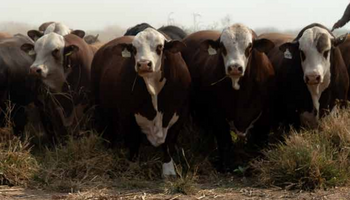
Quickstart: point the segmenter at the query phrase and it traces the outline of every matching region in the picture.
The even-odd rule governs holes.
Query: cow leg
[[[25,108],[21,106],[15,106],[14,110],[13,114],[14,112],[13,122],[14,120],[14,126],[13,130],[15,135],[18,136],[22,135],[24,132],[25,127],[27,120],[27,116],[25,110]]]
[[[230,171],[232,167],[232,163],[233,163],[231,155],[232,143],[232,139],[230,134],[230,130],[228,124],[221,120],[217,120],[213,127],[213,131],[216,137],[218,149],[219,151],[219,162],[218,171],[223,172]]]
[[[175,147],[177,139],[178,134],[180,130],[180,126],[179,124],[175,124],[168,132],[168,133],[165,144],[162,145],[162,149],[164,154],[163,156],[162,173],[162,177],[164,178],[172,176],[176,176],[176,173],[173,160],[172,157],[176,152],[176,148]]]
[[[142,138],[142,134],[139,127],[136,122],[134,118],[128,126],[126,123],[122,123],[123,125],[122,129],[122,133],[125,134],[126,142],[127,145],[129,149],[129,160],[131,161],[135,161],[139,154],[139,149],[141,142]]]

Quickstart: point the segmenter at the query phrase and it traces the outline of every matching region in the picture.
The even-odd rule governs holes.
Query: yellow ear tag
[[[129,51],[125,48],[122,52],[122,57],[126,58],[131,57],[131,55],[130,51]]]
[[[65,55],[65,56],[69,56],[73,54],[73,51],[70,52]]]
[[[213,48],[211,48],[213,47],[209,45],[208,52],[209,55],[216,55],[217,53],[217,51]]]

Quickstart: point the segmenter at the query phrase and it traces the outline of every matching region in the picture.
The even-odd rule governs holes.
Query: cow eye
[[[249,43],[249,44],[245,51],[245,56],[248,57],[251,51],[252,47],[252,43]]]
[[[225,57],[227,55],[227,51],[223,43],[220,43],[220,48],[222,51],[222,53]]]
[[[163,45],[157,45],[156,51],[158,55],[160,55],[163,49]]]
[[[249,43],[248,48],[247,46],[248,49],[252,48],[252,43]]]
[[[52,51],[52,56],[57,59],[59,58],[59,53],[60,53],[59,49],[56,49]]]
[[[331,51],[327,50],[323,53],[323,56],[326,58],[328,58],[329,52]]]
[[[302,51],[300,51],[300,55],[303,62],[306,58],[305,53]]]

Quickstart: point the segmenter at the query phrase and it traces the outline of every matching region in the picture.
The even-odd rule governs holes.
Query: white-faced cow
[[[288,128],[290,124],[300,127],[300,125],[305,125],[313,127],[317,126],[319,117],[323,116],[335,106],[337,99],[342,100],[346,100],[349,86],[349,79],[345,65],[340,51],[338,45],[344,41],[343,37],[337,38],[326,28],[319,24],[311,24],[303,29],[294,40],[293,37],[280,34],[265,34],[260,37],[270,39],[276,43],[276,47],[269,55],[270,59],[275,67],[277,83],[278,88],[276,94],[275,104],[276,110],[276,120],[280,123]]]
[[[232,145],[230,130],[234,131],[237,135],[248,139],[248,144],[253,146],[261,144],[266,141],[270,128],[269,123],[270,119],[269,102],[269,97],[272,92],[272,86],[274,75],[274,70],[269,60],[265,54],[274,47],[273,43],[266,39],[258,39],[254,31],[247,27],[241,24],[236,24],[226,28],[221,33],[214,31],[201,31],[190,35],[183,40],[187,47],[183,52],[183,56],[189,67],[193,85],[193,90],[191,93],[191,108],[194,119],[207,131],[215,134],[217,140],[222,166],[222,170],[230,168],[233,160],[229,153]]]
[[[121,133],[125,136],[126,142],[130,150],[130,159],[134,159],[137,155],[143,134],[153,146],[157,147],[161,146],[164,150],[163,169],[163,176],[176,175],[173,163],[171,156],[174,151],[176,138],[186,118],[189,89],[191,80],[186,64],[179,53],[181,49],[185,47],[184,43],[177,41],[171,41],[165,36],[153,28],[148,28],[134,36],[125,36],[114,40],[108,43],[97,52],[93,62],[92,71],[92,78],[97,106],[100,107],[100,111],[105,120],[111,123],[114,129],[111,134]]]
[[[21,48],[30,55],[35,57],[35,61],[30,67],[30,74],[38,78],[43,84],[44,89],[40,92],[40,96],[37,103],[41,108],[44,124],[54,126],[50,128],[46,127],[51,134],[55,129],[66,133],[67,127],[75,127],[82,118],[84,110],[89,103],[88,98],[90,90],[90,70],[94,52],[91,47],[87,45],[85,41],[79,37],[73,34],[69,34],[64,36],[54,33],[49,33],[39,38],[34,44],[24,44]],[[54,116],[49,119],[46,114]]]

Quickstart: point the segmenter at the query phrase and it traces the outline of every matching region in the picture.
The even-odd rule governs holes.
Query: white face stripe
[[[220,41],[226,49],[226,55],[222,54],[224,62],[226,74],[231,77],[233,88],[237,90],[240,88],[238,83],[240,76],[232,77],[229,72],[229,67],[236,65],[241,66],[243,70],[241,76],[244,76],[245,71],[247,67],[248,59],[245,54],[247,47],[253,42],[253,38],[252,31],[244,25],[240,24],[235,24],[235,25],[225,28],[222,33],[220,37]]]
[[[31,68],[36,68],[41,70],[40,77],[46,85],[55,90],[60,91],[62,86],[65,81],[66,75],[64,74],[64,70],[62,65],[63,61],[63,57],[58,63],[52,55],[53,50],[58,49],[63,56],[64,45],[65,47],[65,42],[64,37],[55,33],[50,33],[43,36],[38,40],[36,41],[35,46],[36,57],[34,62],[31,66]]]
[[[305,30],[303,34],[299,40],[299,48],[305,55],[305,60],[301,62],[301,64],[304,74],[304,80],[309,79],[308,77],[313,78],[319,76],[320,78],[320,83],[313,85],[308,84],[307,86],[312,98],[314,107],[319,112],[319,99],[323,91],[329,86],[330,82],[331,74],[330,69],[331,65],[330,60],[330,52],[326,58],[324,56],[324,52],[331,50],[331,41],[334,37],[326,30],[322,28],[318,27],[314,27],[309,29]],[[323,52],[318,52],[317,45],[319,41],[320,36],[324,34],[327,38],[327,41],[324,43],[325,45]]]
[[[164,48],[164,44],[166,39],[161,33],[156,30],[152,28],[148,28],[143,31],[139,33],[135,36],[133,41],[132,44],[136,49],[137,52],[135,56],[135,69],[136,73],[138,71],[137,67],[137,63],[141,61],[151,61],[152,63],[152,71],[155,72],[160,71],[161,67],[161,58],[162,54],[158,55],[156,51],[158,45],[162,45]]]

